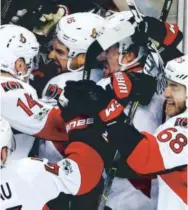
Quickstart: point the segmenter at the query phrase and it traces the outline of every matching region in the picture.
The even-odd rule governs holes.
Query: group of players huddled
[[[23,21],[27,13],[27,9],[20,9],[0,26],[0,108],[1,112],[0,121],[0,155],[1,159],[0,182],[0,210],[97,210],[101,201],[105,198],[105,210],[187,210],[187,165],[188,161],[187,122],[187,116],[188,96],[187,92],[188,76],[188,56],[180,52],[177,48],[183,36],[177,25],[164,22],[146,15],[138,25],[130,11],[115,11],[109,10],[96,13],[95,9],[91,11],[79,11],[69,14],[70,8],[56,3],[51,11],[39,17],[40,21],[32,27]],[[148,63],[148,56],[152,54],[147,42],[151,38],[154,42],[163,60],[165,68],[161,68],[159,56],[154,56]],[[113,181],[106,199],[103,191],[109,178]],[[139,104],[133,116],[130,114],[135,103]],[[83,80],[83,74],[91,72],[89,80]],[[117,167],[114,179],[110,177],[113,167]],[[118,161],[113,158],[118,151],[119,156]]]

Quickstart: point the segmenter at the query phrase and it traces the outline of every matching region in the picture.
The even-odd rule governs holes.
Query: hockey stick
[[[173,0],[165,0],[161,14],[159,19],[163,21],[164,22],[167,18],[172,4]]]
[[[3,0],[5,1],[1,1],[1,8],[2,6],[1,11],[1,24],[6,24],[4,23],[4,19],[5,19],[9,9],[11,7],[12,1],[13,0]]]
[[[108,174],[106,180],[103,192],[99,205],[98,210],[103,210],[106,204],[111,187],[118,168],[118,163],[120,158],[120,154],[117,150],[116,153],[114,157],[112,165],[113,165],[110,169]],[[143,15],[140,13],[134,1],[135,0],[127,0],[128,5],[137,23],[140,23],[142,20]],[[132,122],[138,106],[139,105],[139,101],[135,101],[134,103],[133,101],[129,111],[127,123],[132,124]],[[167,3],[170,0],[165,0],[163,8],[161,14],[160,19],[164,21],[165,21],[169,12],[172,2],[172,0],[171,0],[171,4]],[[157,55],[159,55],[159,59],[162,66],[160,67],[164,68],[164,64],[162,59],[154,43],[150,40],[150,45],[149,43],[150,50],[153,50],[157,52]]]
[[[119,160],[121,156],[118,150],[117,149],[112,162],[112,167],[109,169],[106,180],[105,180],[103,192],[100,199],[99,203],[98,210],[104,210],[104,208],[108,199],[109,194],[113,181],[118,169],[118,166]],[[132,125],[133,120],[139,103],[138,101],[134,101],[136,102],[132,102],[128,115],[128,118],[126,122],[127,123],[131,125]]]

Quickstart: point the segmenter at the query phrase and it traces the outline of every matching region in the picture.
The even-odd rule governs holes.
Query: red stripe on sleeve
[[[43,210],[50,210],[46,204],[45,204],[42,209]]]
[[[65,155],[70,155],[67,157],[75,161],[78,165],[80,171],[81,177],[81,185],[77,195],[79,195],[87,193],[93,189],[99,182],[101,178],[104,167],[104,163],[100,155],[92,148],[88,145],[84,143],[80,142],[74,142],[69,145],[65,151]]]
[[[53,141],[66,141],[68,140],[68,136],[65,129],[65,123],[61,116],[61,111],[62,110],[53,108],[54,109],[51,109],[48,115],[48,117],[46,122],[43,128],[39,133],[35,134],[35,136],[41,138]]]
[[[145,136],[135,148],[129,157],[128,156],[127,162],[131,168],[135,171],[140,174],[148,174],[153,173],[164,170],[165,168],[161,154],[159,148],[158,144],[155,137],[149,133],[143,132],[144,137]]]

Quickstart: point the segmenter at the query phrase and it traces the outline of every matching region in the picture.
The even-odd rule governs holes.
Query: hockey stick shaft
[[[166,21],[167,18],[171,7],[172,5],[173,0],[165,0],[162,10],[161,14],[159,19],[163,21]]]
[[[117,150],[114,156],[113,162],[112,163],[112,167],[109,169],[105,183],[105,184],[101,198],[99,203],[98,210],[104,210],[104,208],[108,199],[109,193],[115,176],[118,169],[118,163],[121,156],[118,150]],[[137,108],[139,104],[139,101],[134,101],[136,102],[132,102],[128,115],[128,119],[126,123],[132,125],[133,121]]]

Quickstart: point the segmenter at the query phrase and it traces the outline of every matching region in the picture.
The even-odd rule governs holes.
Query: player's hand
[[[91,81],[68,81],[66,84],[64,91],[64,95],[68,100],[68,106],[70,110],[70,115],[73,116],[81,115],[90,116],[100,116],[101,119],[105,122],[109,121],[113,119],[123,112],[123,106],[118,103],[116,99],[114,99],[111,93],[107,91],[105,91],[102,87],[98,86],[95,82]],[[70,116],[66,116],[66,118],[68,117]]]
[[[150,102],[153,95],[156,91],[156,79],[148,75],[141,73],[131,73],[121,72],[117,72],[111,75],[111,86],[112,86],[115,97],[118,101],[120,103],[124,106],[126,106],[128,102],[133,101],[138,101],[142,105],[148,105]]]
[[[103,133],[105,133],[105,129],[106,129],[105,125],[99,118],[95,118],[80,114],[80,109],[77,109],[77,104],[80,108],[80,99],[79,101],[74,100],[73,102],[69,97],[69,101],[67,106],[63,108],[59,102],[59,108],[60,106],[62,112],[61,113],[63,118],[65,122],[66,130],[69,137],[69,143],[76,142],[81,142],[88,145],[98,152],[103,159],[105,164],[105,166],[110,165],[113,158],[114,152],[113,146],[111,149],[111,143],[110,145],[107,136],[103,137]],[[73,86],[77,84],[70,84],[69,88],[73,85]],[[72,96],[70,93],[72,91],[72,87],[69,93],[69,91],[67,92]],[[77,97],[76,93],[73,95]],[[74,91],[76,91],[76,88],[74,88]],[[76,107],[76,112],[75,110]],[[78,115],[76,114],[79,113]]]
[[[147,43],[149,37],[156,41],[156,46],[159,47],[162,45],[167,46],[173,45],[177,46],[180,41],[182,40],[183,36],[182,32],[181,32],[176,24],[170,24],[166,22],[162,22],[162,21],[153,17],[145,16],[147,17],[143,17],[143,21],[139,24],[137,29],[138,39],[136,40],[140,39],[140,42],[145,43]]]
[[[139,34],[143,35],[142,36],[142,40],[143,42],[147,42],[149,37],[155,40],[156,41],[158,46],[163,43],[163,41],[166,35],[166,32],[165,23],[161,21],[160,20],[153,17],[151,17],[145,16],[147,17],[143,17],[143,21],[139,23],[138,28],[137,27]]]

